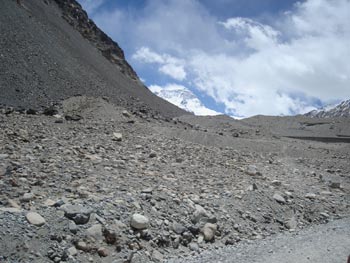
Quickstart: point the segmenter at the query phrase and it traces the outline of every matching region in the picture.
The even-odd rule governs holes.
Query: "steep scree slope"
[[[35,109],[45,107],[49,104],[79,94],[98,97],[108,97],[112,103],[126,107],[130,110],[156,113],[160,113],[167,118],[186,114],[186,112],[152,94],[138,79],[136,74],[125,60],[122,50],[89,19],[78,3],[71,0],[54,1],[28,0],[23,3],[23,7],[19,7],[15,1],[9,0],[0,1],[0,31],[2,35],[0,39],[0,105]]]

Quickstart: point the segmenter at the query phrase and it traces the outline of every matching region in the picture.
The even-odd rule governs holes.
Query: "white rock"
[[[261,175],[261,174],[258,170],[258,168],[254,165],[249,165],[246,170],[246,173],[249,175],[253,176],[257,175]]]
[[[278,193],[275,193],[273,196],[273,197],[278,203],[282,203],[282,204],[286,203],[286,201],[284,197]]]
[[[78,252],[76,248],[74,247],[70,247],[67,251],[70,256],[74,256],[78,254]]]
[[[217,226],[216,224],[206,223],[202,229],[201,230],[202,235],[203,234],[205,242],[206,241],[210,241],[214,239],[216,231],[217,231]]]
[[[122,135],[121,133],[115,133],[117,132],[113,133],[113,140],[118,141],[122,141],[123,136]]]
[[[317,195],[316,197],[316,194],[312,193],[307,193],[305,196],[305,198],[312,199],[316,199]]]
[[[20,200],[23,202],[27,202],[31,201],[34,197],[34,194],[32,193],[25,193]]]
[[[34,225],[37,226],[41,226],[45,224],[46,222],[46,220],[39,214],[35,212],[31,212],[27,213],[26,217],[29,223]]]
[[[146,217],[140,214],[133,214],[131,218],[130,224],[131,226],[132,227],[139,230],[146,229],[148,228],[149,223],[149,219]]]

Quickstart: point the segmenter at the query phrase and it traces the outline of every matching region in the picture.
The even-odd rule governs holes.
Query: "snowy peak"
[[[350,100],[346,100],[337,105],[333,106],[327,106],[323,108],[316,110],[314,110],[304,115],[311,117],[322,118],[341,117],[350,117]]]
[[[156,95],[181,108],[196,115],[218,115],[222,113],[220,113],[213,110],[209,109],[203,105],[196,95],[187,88],[181,85],[174,84],[170,84],[163,87],[157,85],[153,85],[148,88]]]

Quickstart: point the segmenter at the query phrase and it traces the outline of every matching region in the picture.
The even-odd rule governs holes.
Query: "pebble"
[[[162,254],[157,250],[153,250],[152,255],[152,260],[156,262],[164,262],[164,258],[163,254]]]
[[[120,133],[114,132],[113,135],[113,140],[116,141],[122,141],[123,137],[124,136]]]
[[[68,254],[68,255],[73,256],[77,255],[78,253],[77,249],[75,247],[71,247],[67,250]]]
[[[89,221],[92,210],[84,206],[80,205],[65,205],[63,208],[63,210],[65,214],[66,217],[72,220],[77,224],[85,224]]]
[[[46,220],[39,214],[35,212],[30,212],[26,214],[26,218],[30,224],[37,226],[41,226],[45,224],[46,222]]]
[[[273,200],[274,198],[278,203],[285,204],[286,202],[285,198],[280,194],[279,193],[275,193],[273,196]]]
[[[34,194],[32,193],[25,193],[20,199],[21,202],[27,202],[31,201],[34,197]]]
[[[203,234],[205,242],[206,241],[212,241],[214,239],[216,231],[217,231],[217,226],[216,224],[206,223],[202,229],[201,230],[202,235]]]
[[[70,221],[69,224],[68,228],[69,226],[69,231],[74,234],[76,234],[78,232],[78,228],[74,221]]]
[[[181,235],[182,234],[187,230],[186,227],[185,227],[181,224],[180,223],[174,222],[172,226],[173,231],[177,234]]]
[[[99,256],[102,257],[107,257],[109,255],[109,251],[104,247],[99,247],[97,251]]]
[[[258,170],[258,168],[254,165],[249,165],[246,170],[246,172],[247,174],[252,176],[261,175],[261,174]]]
[[[297,227],[297,221],[295,217],[290,218],[289,220],[287,220],[285,224],[288,229],[291,230],[295,230]]]
[[[50,207],[54,206],[56,202],[50,199],[47,199],[44,203],[45,206],[49,206]]]
[[[305,196],[305,198],[312,199],[316,199],[317,195],[313,193],[307,193]]]
[[[329,186],[331,188],[336,189],[340,189],[341,187],[341,186],[340,182],[331,182]]]
[[[188,245],[188,246],[191,251],[193,251],[198,252],[200,249],[199,245],[196,243],[193,242]]]
[[[80,241],[76,243],[76,248],[83,251],[87,251],[88,250],[88,246],[84,241]]]
[[[133,214],[131,218],[130,223],[131,227],[136,228],[134,229],[140,230],[147,229],[149,224],[149,219],[146,217],[140,214]]]
[[[86,230],[87,235],[90,237],[94,238],[96,240],[102,240],[103,238],[102,229],[102,225],[98,224],[96,224],[92,226]]]

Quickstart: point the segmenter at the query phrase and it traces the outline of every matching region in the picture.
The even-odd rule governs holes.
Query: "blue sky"
[[[154,0],[79,0],[92,19],[123,48],[127,59],[147,86],[160,90],[175,86],[189,90],[196,95],[207,108],[233,116],[241,116],[246,117],[258,114],[273,115],[287,115],[303,113],[323,105],[344,100],[350,97],[350,35],[350,2],[346,0],[308,0],[302,1],[280,0]]]

